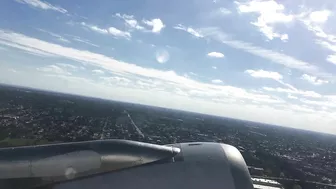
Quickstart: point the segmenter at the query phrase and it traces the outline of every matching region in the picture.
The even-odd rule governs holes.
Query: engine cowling
[[[241,154],[235,147],[225,144],[204,142],[184,143],[166,145],[164,146],[132,141],[118,140],[105,140],[103,141],[96,141],[56,144],[30,147],[25,147],[0,149],[0,175],[1,179],[38,179],[38,184],[42,184],[42,188],[47,184],[48,188],[63,189],[81,188],[82,189],[108,189],[112,188],[123,189],[137,189],[141,188],[166,189],[253,189],[253,184],[247,166]]]
[[[105,189],[113,188],[132,189],[146,188],[153,189],[228,189],[252,189],[253,185],[251,179],[248,169],[242,156],[236,148],[230,145],[215,143],[185,143],[168,145],[179,148],[181,151],[171,158],[164,159],[140,166],[109,173],[85,179],[72,181],[54,186],[55,189],[68,189],[73,188],[90,189],[94,188]]]

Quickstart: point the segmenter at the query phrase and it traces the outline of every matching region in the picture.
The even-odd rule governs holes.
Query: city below
[[[106,139],[123,139],[139,141],[157,144],[166,144],[186,142],[218,142],[232,145],[239,149],[245,160],[256,188],[264,182],[269,182],[269,188],[326,188],[336,188],[336,136],[332,135],[290,128],[215,116],[187,112],[156,107],[77,96],[3,85],[0,85],[0,147],[5,147],[79,141]]]

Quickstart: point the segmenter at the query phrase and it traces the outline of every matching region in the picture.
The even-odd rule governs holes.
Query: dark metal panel
[[[141,188],[152,189],[224,189],[248,189],[253,188],[252,182],[246,165],[243,158],[238,150],[234,147],[229,145],[214,143],[188,143],[174,144],[163,146],[131,141],[117,140],[106,140],[104,141],[96,141],[37,146],[33,147],[27,147],[0,149],[0,175],[3,178],[16,178],[18,177],[39,178],[46,175],[49,177],[43,177],[41,183],[45,184],[51,181],[67,181],[61,183],[41,186],[41,188],[70,189],[70,188],[93,189],[108,189],[112,188],[123,189],[137,189]]]
[[[188,163],[186,162],[175,162],[177,163],[161,164],[155,164],[147,166],[143,166],[106,174],[86,179],[70,181],[68,183],[64,183],[54,187],[54,189],[73,189],[77,188],[86,189],[96,189],[94,188],[105,189],[115,188],[122,189],[137,189],[141,188],[152,189],[206,189],[210,188],[213,189],[222,189],[224,188],[231,189],[226,181],[225,175],[218,165],[213,163],[205,164],[195,164],[195,162]]]
[[[245,163],[238,150],[234,151],[235,147],[229,148],[217,143],[184,143],[180,144],[175,144],[171,146],[178,146],[181,148],[181,152],[177,156],[183,155],[182,161],[168,161],[160,163],[150,164],[105,174],[90,178],[78,180],[73,180],[53,187],[56,189],[70,189],[74,188],[89,189],[95,188],[104,189],[116,188],[121,189],[137,189],[141,188],[152,189],[233,189],[244,189],[240,186],[246,186],[246,189],[250,189],[251,178],[244,177],[245,171],[248,170],[244,168]],[[241,185],[236,182],[249,183]],[[229,153],[233,153],[231,157]]]
[[[174,157],[181,150],[177,148],[132,141],[120,140],[103,140],[99,141],[92,141],[68,143],[10,148],[6,148],[0,149],[0,179],[40,177],[52,177],[48,180],[58,180],[74,178],[78,176],[85,176],[90,174],[116,170],[140,165]]]

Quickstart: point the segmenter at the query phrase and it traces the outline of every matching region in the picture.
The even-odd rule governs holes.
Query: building
[[[283,189],[283,186],[278,182],[274,180],[259,178],[252,178],[254,188],[257,189]]]

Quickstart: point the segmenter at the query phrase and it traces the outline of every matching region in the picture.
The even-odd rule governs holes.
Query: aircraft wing
[[[27,183],[31,184],[32,188],[70,189],[74,188],[87,189],[108,189],[112,188],[123,189],[137,189],[141,188],[152,189],[224,189],[253,189],[252,180],[245,162],[239,151],[234,147],[226,144],[202,142],[170,144],[165,146],[125,140],[101,140],[94,141],[67,143],[24,147],[8,148],[0,149],[0,180],[7,183],[6,188],[27,188]]]

